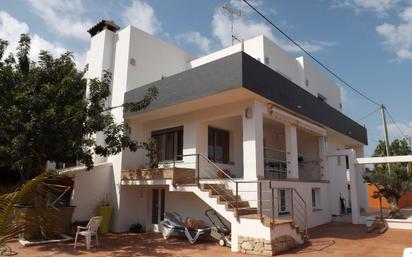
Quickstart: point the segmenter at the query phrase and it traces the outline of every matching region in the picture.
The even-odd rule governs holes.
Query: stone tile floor
[[[73,250],[73,243],[64,243],[25,247],[15,242],[9,245],[19,254],[16,256],[45,257],[53,256],[64,257],[80,256],[103,257],[109,256],[118,257],[145,256],[172,257],[216,257],[247,256],[243,254],[231,253],[229,248],[219,246],[213,242],[208,242],[204,241],[194,245],[190,245],[186,240],[179,238],[172,238],[166,241],[159,234],[151,233],[146,233],[142,234],[111,234],[101,237],[99,249],[94,247],[89,251],[85,251],[84,238],[82,238],[77,250]],[[365,233],[365,226],[340,223],[331,223],[314,228],[309,231],[311,242],[308,246],[304,246],[282,255],[286,257],[292,256],[313,257],[341,257],[345,256],[358,257],[397,257],[402,256],[403,249],[407,247],[412,247],[412,231],[408,230],[398,230],[392,229],[381,235],[373,233]]]

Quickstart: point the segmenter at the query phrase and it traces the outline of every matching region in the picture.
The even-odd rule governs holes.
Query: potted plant
[[[97,210],[97,215],[102,217],[102,220],[99,228],[99,232],[100,234],[104,234],[109,232],[111,216],[112,216],[112,212],[113,208],[111,204],[108,199],[108,195],[106,193],[104,198],[100,203]]]
[[[156,140],[153,137],[148,140],[148,141],[143,143],[143,147],[145,151],[146,149],[146,156],[149,160],[148,167],[150,169],[155,169],[159,167],[158,153],[157,150]]]

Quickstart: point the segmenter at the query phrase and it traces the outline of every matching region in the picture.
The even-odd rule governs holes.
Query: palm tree
[[[15,192],[0,195],[0,252],[11,252],[11,249],[6,245],[10,240],[17,237],[20,234],[30,231],[32,232],[36,231],[41,235],[36,235],[34,236],[46,237],[53,233],[53,217],[58,214],[58,210],[48,203],[49,196],[55,194],[62,190],[59,181],[63,178],[55,172],[45,172],[20,186]],[[34,213],[27,214],[27,213],[17,211],[16,205],[28,205],[33,206]]]

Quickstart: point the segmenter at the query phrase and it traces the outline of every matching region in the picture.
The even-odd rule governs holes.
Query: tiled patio
[[[191,245],[186,241],[182,239],[176,238],[165,241],[159,234],[147,233],[143,234],[113,234],[102,237],[99,248],[93,248],[89,253],[85,249],[83,238],[78,250],[74,252],[72,243],[55,244],[27,247],[22,247],[17,242],[10,245],[18,254],[17,256],[43,257],[54,256],[66,257],[73,256],[89,256],[100,257],[107,256],[120,257],[143,256],[155,256],[204,257],[205,255],[214,257],[225,256],[245,256],[247,255],[231,253],[229,248],[222,247],[210,242],[202,242],[195,245]],[[390,230],[381,235],[364,233],[365,227],[361,225],[355,225],[340,223],[334,223],[321,226],[310,230],[311,245],[303,247],[292,252],[287,253],[281,256],[326,257],[338,257],[349,256],[354,257],[358,256],[367,257],[397,257],[402,256],[403,248],[412,246],[412,231],[404,230]]]

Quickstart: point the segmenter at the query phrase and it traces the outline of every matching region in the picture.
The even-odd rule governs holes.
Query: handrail
[[[299,204],[301,208],[303,207],[304,211],[304,219],[303,217],[305,235],[307,236],[308,232],[307,225],[307,206],[306,202],[298,191],[294,188],[292,188],[293,191],[298,197],[303,204],[304,206],[302,206]],[[292,207],[293,209],[293,206]]]
[[[252,201],[256,202],[257,206],[257,211],[262,223],[267,216],[263,214],[266,211],[270,210],[270,222],[273,227],[276,223],[277,215],[276,207],[277,208],[279,197],[279,190],[291,190],[291,219],[296,224],[302,225],[302,230],[303,228],[306,236],[307,234],[307,204],[299,192],[294,187],[276,187],[272,180],[268,179],[246,180],[237,180],[232,177],[204,155],[200,153],[190,154],[178,155],[173,160],[173,167],[176,168],[176,158],[191,157],[195,156],[196,176],[196,184],[200,189],[200,179],[211,177],[213,179],[217,179],[217,184],[215,183],[209,184],[210,189],[225,200],[228,206],[234,209],[236,217],[239,218],[239,212],[242,208],[239,207],[240,203],[246,201],[250,203]],[[250,191],[256,193],[256,200],[240,199],[240,192],[250,192],[248,191],[240,191],[239,184],[256,184],[257,188]],[[226,187],[228,182],[234,184],[234,189],[232,186],[232,191],[233,195],[226,195],[218,188],[221,186]],[[263,193],[270,195],[268,200],[263,199]],[[200,165],[201,158],[205,160],[207,165]],[[270,207],[264,207],[264,203],[270,202]],[[223,177],[217,175],[216,171],[223,175]]]
[[[175,157],[182,157],[199,156],[203,157],[206,161],[217,169],[221,172],[229,179],[233,182],[235,182],[235,180],[229,175],[213,162],[207,157],[204,155],[200,153],[197,153],[193,154],[178,155]],[[174,158],[173,163],[175,163],[175,159]]]

